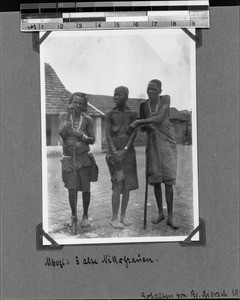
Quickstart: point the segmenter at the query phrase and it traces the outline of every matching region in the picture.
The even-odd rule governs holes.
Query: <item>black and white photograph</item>
[[[196,75],[195,42],[181,29],[143,29],[139,30],[105,30],[52,32],[40,47],[42,167],[42,211],[44,231],[60,245],[75,244],[157,242],[175,242],[184,241],[199,224],[198,175],[196,90]],[[198,240],[198,232],[191,240]],[[44,238],[44,245],[50,243]]]
[[[199,299],[240,299],[239,236],[239,113],[240,70],[239,57],[239,4],[235,0],[215,3],[207,0],[173,1],[56,2],[48,3],[27,1],[9,10],[10,1],[3,0],[0,5],[1,137],[1,299]]]

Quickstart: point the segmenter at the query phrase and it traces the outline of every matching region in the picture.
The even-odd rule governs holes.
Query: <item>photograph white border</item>
[[[193,39],[190,47],[191,73],[192,83],[191,87],[192,111],[192,163],[193,173],[193,202],[194,224],[195,229],[199,224],[199,207],[198,174],[198,155],[197,146],[198,142],[197,137],[197,115],[196,82],[196,49],[195,42]],[[48,234],[48,194],[47,167],[46,134],[46,118],[45,97],[44,48],[44,41],[40,47],[40,67],[41,89],[41,127],[42,149],[42,210],[43,230]],[[177,242],[184,241],[188,236],[168,236],[156,237],[106,238],[94,238],[78,239],[73,234],[73,238],[63,239],[57,239],[56,242],[61,245],[92,244],[106,244],[129,243],[170,242]],[[121,34],[127,35],[136,34],[142,34],[143,31],[150,31],[165,30],[163,29],[137,29],[135,30],[116,30],[86,31],[78,32],[74,31],[52,32],[56,36],[62,36],[79,35],[83,36],[106,35]],[[199,241],[199,233],[196,233],[191,240],[194,241]],[[49,241],[43,238],[43,245],[50,245]],[[195,29],[189,30],[195,35]],[[170,30],[182,30],[180,29],[167,29]],[[40,34],[43,35],[44,31]]]

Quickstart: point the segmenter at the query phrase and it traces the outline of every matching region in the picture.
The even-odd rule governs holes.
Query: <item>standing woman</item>
[[[138,188],[138,184],[136,160],[136,155],[133,143],[136,136],[136,130],[132,134],[129,130],[129,126],[137,117],[137,113],[130,109],[127,105],[128,96],[129,92],[127,87],[119,86],[114,90],[114,100],[115,106],[107,111],[105,115],[105,128],[108,145],[108,149],[106,159],[110,172],[112,184],[112,217],[110,223],[114,229],[121,229],[132,224],[126,217],[126,212],[130,195],[130,191]],[[118,216],[121,202],[120,221]],[[122,194],[122,202],[120,200]]]
[[[65,186],[68,190],[69,203],[71,208],[72,215],[68,226],[72,227],[77,221],[77,199],[78,191],[82,191],[83,215],[81,223],[81,227],[87,227],[91,225],[88,219],[88,210],[90,202],[90,189],[91,173],[93,161],[89,153],[90,149],[89,144],[93,144],[95,141],[95,137],[93,129],[93,121],[91,117],[85,114],[87,107],[87,99],[83,93],[75,93],[70,97],[68,106],[66,112],[60,113],[59,118],[59,134],[62,138],[63,144],[62,173],[62,178]]]
[[[179,229],[179,225],[174,222],[173,217],[173,185],[176,184],[177,158],[177,150],[176,143],[171,130],[169,119],[170,99],[170,95],[160,95],[162,91],[162,85],[160,81],[156,79],[150,81],[147,88],[148,100],[143,100],[140,105],[140,119],[133,122],[130,126],[134,129],[139,125],[141,125],[141,129],[147,132],[147,147],[146,152],[148,156],[148,182],[154,186],[154,191],[158,209],[158,217],[151,221],[156,224],[165,219],[163,211],[161,183],[165,184],[165,193],[168,215],[166,223],[168,225],[175,229]]]

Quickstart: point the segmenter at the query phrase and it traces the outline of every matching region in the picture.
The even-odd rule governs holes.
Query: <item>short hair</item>
[[[84,102],[84,107],[83,112],[86,112],[87,110],[88,105],[88,101],[85,94],[80,92],[76,92],[72,94],[69,99],[69,105],[72,104],[73,100],[75,96],[79,96],[79,97],[83,98]]]
[[[115,92],[117,90],[122,90],[125,94],[128,99],[129,92],[128,88],[124,86],[119,86],[115,88]]]
[[[154,79],[150,81],[149,84],[152,83],[156,84],[159,90],[161,90],[162,86],[162,85],[161,81],[157,79]]]

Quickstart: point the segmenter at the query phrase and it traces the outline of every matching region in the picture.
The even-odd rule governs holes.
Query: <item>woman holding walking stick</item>
[[[142,130],[147,132],[147,147],[146,151],[147,155],[147,183],[154,185],[154,191],[158,209],[158,217],[152,221],[155,225],[166,218],[163,211],[161,183],[165,184],[165,194],[167,205],[168,215],[166,223],[168,225],[175,229],[179,229],[179,225],[174,222],[173,217],[173,185],[176,184],[177,158],[177,150],[176,143],[171,130],[169,119],[170,99],[170,95],[160,95],[162,91],[162,85],[160,81],[156,79],[150,81],[147,88],[148,100],[143,100],[140,105],[140,119],[133,122],[130,126],[133,130],[140,124]]]
[[[60,113],[59,118],[59,134],[62,138],[63,144],[62,173],[62,178],[66,188],[68,189],[68,196],[72,214],[68,226],[72,227],[72,225],[77,223],[77,199],[78,191],[82,191],[83,213],[82,220],[80,226],[83,227],[87,227],[91,225],[88,219],[88,210],[90,202],[90,184],[92,173],[92,166],[94,162],[93,158],[89,153],[90,149],[89,144],[93,144],[95,142],[95,138],[93,130],[93,122],[92,118],[84,113],[87,109],[87,99],[83,93],[75,93],[70,97],[68,106],[66,112]]]

